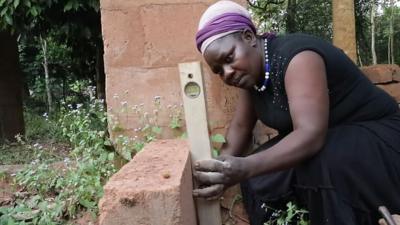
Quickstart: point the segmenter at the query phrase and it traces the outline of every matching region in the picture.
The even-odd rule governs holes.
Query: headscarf
[[[203,54],[208,46],[214,41],[229,34],[236,32],[241,31],[246,28],[248,28],[256,34],[256,29],[254,25],[251,20],[251,17],[249,13],[245,8],[238,4],[234,2],[226,0],[222,0],[217,2],[209,7],[203,14],[199,22],[198,31],[196,35],[196,41],[197,49]]]

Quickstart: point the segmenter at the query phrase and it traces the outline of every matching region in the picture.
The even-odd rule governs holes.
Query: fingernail
[[[195,167],[198,168],[199,167],[199,163],[195,163]]]

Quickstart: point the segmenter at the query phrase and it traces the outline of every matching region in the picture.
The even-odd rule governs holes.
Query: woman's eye
[[[225,62],[228,63],[234,62],[233,61],[233,55],[231,54],[225,57]]]

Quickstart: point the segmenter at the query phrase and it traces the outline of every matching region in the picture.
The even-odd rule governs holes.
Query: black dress
[[[241,184],[242,192],[246,209],[249,215],[252,225],[262,225],[268,218],[268,214],[261,207],[262,203],[278,206],[290,199],[295,199],[300,202],[310,211],[309,215],[312,225],[376,224],[380,216],[378,212],[378,206],[385,205],[391,213],[400,213],[400,114],[398,105],[392,97],[372,84],[343,52],[326,41],[304,34],[290,34],[285,36],[281,36],[269,41],[269,57],[271,61],[271,79],[265,92],[251,91],[258,118],[266,125],[279,131],[279,135],[266,143],[255,151],[262,151],[267,149],[293,130],[284,83],[284,75],[290,60],[298,53],[305,50],[311,50],[321,55],[325,62],[330,100],[329,128],[323,149],[315,156],[293,169],[255,177]]]

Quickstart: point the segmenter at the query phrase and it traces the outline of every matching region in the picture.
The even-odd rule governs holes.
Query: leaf
[[[4,7],[0,13],[0,16],[4,16],[7,12],[8,8],[6,7]]]
[[[5,2],[7,0],[0,0],[0,6],[2,6]]]
[[[181,139],[187,139],[188,138],[188,134],[185,132],[181,134],[183,135],[180,136]]]
[[[20,2],[20,0],[14,0],[14,5],[13,3],[15,10],[17,8]]]
[[[22,221],[32,219],[38,215],[40,211],[41,210],[32,210],[30,211],[24,211],[18,212],[12,215],[13,218],[17,220],[24,220]]]
[[[112,146],[112,144],[110,140],[105,140],[104,143],[105,146]]]
[[[35,8],[37,7],[31,7],[29,13],[30,11],[31,15],[35,17],[39,14],[37,9]]]
[[[7,14],[5,15],[5,19],[7,23],[7,24],[12,25],[13,25],[13,20],[11,16]]]
[[[25,0],[24,2],[25,6],[27,6],[29,9],[31,6],[31,4],[30,0]]]
[[[108,160],[111,161],[114,159],[114,153],[109,153],[108,156]]]
[[[66,5],[64,7],[64,12],[71,10],[73,6],[73,1],[69,0],[71,1],[68,1]]]
[[[162,128],[158,127],[159,126],[156,126],[152,127],[152,132],[157,133],[155,134],[160,134],[162,132]]]
[[[84,199],[80,199],[79,202],[81,205],[89,209],[94,208],[95,204],[92,202]]]
[[[211,140],[212,142],[221,143],[225,143],[226,141],[223,135],[219,134],[215,134],[217,135],[213,135],[211,136]]]
[[[212,154],[214,158],[218,157],[219,155],[219,150],[218,150],[214,148],[212,150]]]

